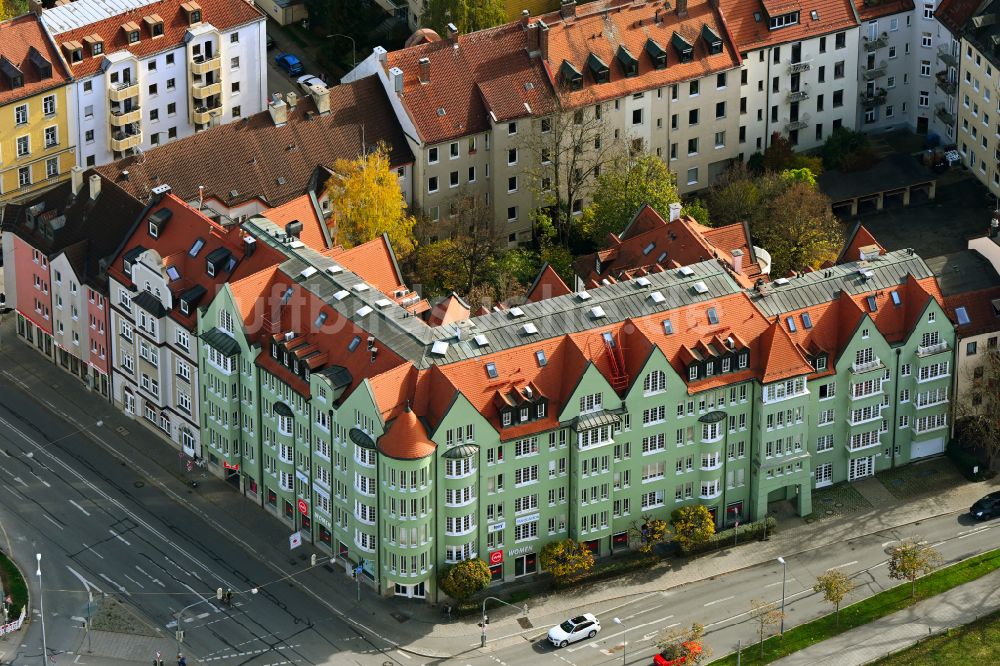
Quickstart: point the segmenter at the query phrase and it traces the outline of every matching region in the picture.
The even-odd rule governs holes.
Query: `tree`
[[[815,176],[809,168],[802,167],[804,168],[792,169],[787,169],[781,172],[781,176],[786,180],[790,182],[800,182],[813,187],[817,187],[817,181]]]
[[[22,15],[29,11],[28,0],[3,0],[0,3],[0,20],[4,20]]]
[[[406,204],[399,186],[397,173],[390,166],[387,147],[379,145],[376,149],[353,160],[339,159],[333,164],[333,172],[326,185],[326,191],[331,203],[331,232],[337,243],[347,248],[366,242],[386,233],[396,254],[406,257],[415,247],[413,232],[415,221],[406,211]]]
[[[968,357],[979,359],[980,365],[966,364],[965,390],[960,391],[955,402],[956,438],[963,447],[977,452],[982,455],[988,468],[992,469],[1000,458],[1000,375],[1000,355],[994,350],[987,350],[975,357]]]
[[[661,158],[646,152],[627,151],[613,158],[596,180],[586,234],[596,246],[603,247],[609,233],[620,234],[642,205],[648,204],[665,218],[669,217],[669,205],[680,201],[675,178]]]
[[[795,152],[793,146],[790,141],[778,132],[773,132],[771,138],[770,144],[763,154],[758,166],[765,171],[779,172],[790,169],[806,168],[818,176],[822,171],[824,164],[823,160],[818,157]]]
[[[449,566],[444,570],[439,579],[439,588],[455,601],[463,601],[487,587],[490,583],[492,577],[488,564],[481,559],[466,559]]]
[[[447,37],[447,25],[452,22],[461,33],[473,32],[503,24],[508,20],[504,0],[429,0],[423,20],[424,26],[433,28],[442,38]]]
[[[700,224],[704,226],[711,226],[710,221],[710,215],[709,210],[705,201],[699,197],[695,197],[684,204],[683,210],[683,214],[687,215],[693,218]]]
[[[931,546],[911,539],[907,539],[892,547],[889,552],[888,568],[890,577],[897,580],[907,580],[911,582],[911,597],[915,596],[915,581],[921,575],[925,575],[934,569],[943,561],[939,552]]]
[[[751,224],[751,232],[756,242],[769,251],[772,259],[771,275],[778,277],[786,275],[792,270],[800,271],[809,267],[818,268],[824,261],[835,259],[843,243],[843,226],[831,211],[829,199],[817,189],[799,181],[793,181],[770,201],[764,219]]]
[[[487,279],[492,259],[497,255],[500,236],[492,210],[487,204],[483,195],[467,195],[458,197],[452,204],[453,217],[450,226],[444,228],[444,232],[450,235],[449,240],[440,242],[443,247],[440,253],[451,275],[444,287],[445,292],[455,291],[461,294],[467,294],[476,285]]]
[[[609,130],[600,113],[595,111],[596,104],[582,102],[572,108],[563,106],[557,94],[553,112],[548,116],[536,120],[537,126],[524,133],[525,137],[519,145],[530,156],[525,174],[532,184],[539,207],[551,221],[555,232],[555,242],[568,247],[576,214],[582,212],[580,203],[585,192],[592,188],[599,173],[617,151],[619,143],[611,140]]]
[[[836,618],[836,623],[839,627],[839,609],[844,598],[854,590],[854,584],[848,575],[837,569],[833,569],[817,577],[817,581],[813,588],[815,592],[822,592],[825,600],[835,606]]]
[[[866,134],[841,127],[834,130],[826,139],[821,149],[821,153],[823,165],[826,169],[835,169],[846,172],[866,169],[877,161]]]
[[[755,174],[747,165],[740,162],[724,172],[709,191],[707,197],[707,205],[713,225],[722,226],[746,221],[752,228],[766,217],[768,202],[789,184],[774,173]]]
[[[777,625],[785,615],[777,606],[777,602],[765,602],[754,598],[751,602],[750,618],[756,623],[759,637],[760,654],[763,659],[763,640],[768,627]]]
[[[572,539],[548,543],[542,550],[539,556],[541,566],[555,577],[557,584],[562,584],[570,581],[588,572],[593,568],[595,561],[592,551],[585,545]]]
[[[698,623],[693,623],[689,629],[677,628],[667,631],[658,638],[656,645],[665,659],[670,660],[684,659],[683,664],[687,666],[699,664],[711,657],[712,651],[703,641],[705,627]]]
[[[715,522],[707,507],[700,505],[690,505],[675,510],[671,516],[671,520],[676,540],[683,550],[688,550],[691,546],[705,541],[715,533]]]
[[[657,545],[665,541],[669,535],[669,526],[667,522],[647,514],[642,516],[642,521],[633,521],[628,531],[631,544],[640,553],[651,553]]]

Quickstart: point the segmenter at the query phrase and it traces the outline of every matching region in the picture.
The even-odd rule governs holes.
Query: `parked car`
[[[588,638],[594,638],[601,628],[600,621],[592,614],[586,613],[580,616],[567,620],[559,625],[550,629],[548,633],[548,639],[555,647],[565,647],[570,644]]]
[[[297,79],[297,83],[305,94],[310,94],[314,86],[317,87],[325,88],[326,84],[320,78],[313,75],[306,74],[306,75],[301,76]]]
[[[974,518],[980,520],[986,520],[1000,516],[1000,490],[989,494],[974,503],[970,509],[970,515]]]
[[[266,49],[269,50],[273,49],[276,45],[274,40],[270,35],[266,35]]]
[[[303,73],[303,67],[301,62],[297,56],[289,53],[282,53],[275,57],[275,64],[290,76],[297,76]]]
[[[691,642],[682,644],[682,649],[672,648],[653,656],[653,666],[682,666],[687,663],[687,654],[696,655],[701,653],[703,647],[698,643]]]

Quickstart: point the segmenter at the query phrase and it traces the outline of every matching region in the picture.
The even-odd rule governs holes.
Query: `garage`
[[[946,444],[945,437],[940,437],[920,442],[913,442],[911,452],[911,459],[917,459],[945,453]]]

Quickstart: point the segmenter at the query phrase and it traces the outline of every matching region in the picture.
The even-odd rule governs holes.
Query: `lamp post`
[[[782,557],[778,557],[777,560],[782,566],[782,592],[781,607],[780,628],[779,633],[783,636],[784,622],[785,598],[786,584],[786,572],[787,568],[785,559]]]
[[[38,576],[39,588],[39,605],[41,621],[41,625],[43,648],[43,665],[47,666],[48,662],[47,655],[47,645],[45,628],[44,609],[44,599],[42,575],[40,562],[42,557],[41,553],[36,553],[36,561],[37,565],[36,574]]]
[[[348,35],[337,33],[329,34],[324,38],[329,39],[335,37],[341,37],[350,40],[352,47],[352,67],[356,66],[356,47],[354,38]]]
[[[488,617],[486,614],[486,606],[488,601],[493,600],[522,611],[525,616],[527,615],[527,603],[520,607],[519,607],[504,601],[501,599],[492,596],[484,598],[482,605],[481,628],[481,647],[485,648],[487,640],[487,631]]]
[[[628,627],[624,623],[620,618],[614,616],[613,622],[623,628],[623,632],[622,634],[623,638],[622,655],[623,653],[622,660],[623,666],[625,666],[626,662],[626,636]]]

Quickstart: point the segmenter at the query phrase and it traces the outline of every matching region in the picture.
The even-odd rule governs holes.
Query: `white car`
[[[555,647],[565,647],[570,644],[588,638],[594,638],[601,629],[600,621],[592,614],[586,613],[568,620],[550,629],[548,633],[548,639]]]
[[[297,78],[297,83],[304,93],[309,95],[313,87],[326,87],[326,84],[319,78],[313,75],[306,74]]]

